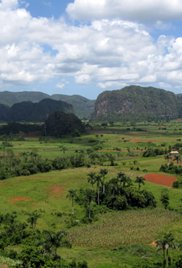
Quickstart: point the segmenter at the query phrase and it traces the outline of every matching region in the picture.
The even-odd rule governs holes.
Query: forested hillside
[[[90,118],[91,115],[94,111],[94,106],[95,102],[94,100],[90,100],[84,97],[77,95],[70,96],[66,95],[60,94],[49,95],[41,92],[30,91],[18,92],[13,92],[3,91],[5,92],[0,92],[0,104],[3,104],[11,107],[12,106],[17,103],[23,102],[27,102],[29,101],[35,103],[39,102],[44,99],[52,99],[54,100],[67,102],[73,106],[74,112],[78,117],[83,118]]]
[[[48,116],[52,113],[56,111],[60,111],[66,113],[73,113],[73,109],[72,105],[62,101],[57,101],[49,99],[45,99],[37,103],[27,102],[23,102],[15,104],[11,107],[6,106],[4,105],[0,105],[0,121],[26,121],[33,122],[37,121],[40,122],[45,121]]]
[[[104,92],[98,96],[96,101],[95,110],[93,118],[97,120],[113,120],[111,121],[120,120],[141,120],[172,119],[177,118],[182,115],[182,97],[177,97],[174,93],[161,89],[150,87],[145,88],[138,86],[129,86],[120,90],[108,91]]]

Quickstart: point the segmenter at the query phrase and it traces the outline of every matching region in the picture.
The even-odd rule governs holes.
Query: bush
[[[179,188],[180,186],[180,185],[179,181],[174,181],[172,185],[173,188]]]

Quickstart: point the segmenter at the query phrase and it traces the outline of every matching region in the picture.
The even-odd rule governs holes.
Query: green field
[[[14,211],[18,212],[18,217],[21,221],[25,221],[28,212],[36,210],[41,210],[41,217],[38,219],[37,228],[41,230],[45,229],[54,230],[66,229],[68,233],[68,238],[72,244],[72,249],[59,248],[60,256],[66,259],[86,260],[91,268],[141,267],[146,263],[152,263],[153,260],[161,260],[162,256],[162,252],[157,252],[152,242],[159,238],[165,232],[170,231],[174,234],[175,238],[178,242],[182,242],[182,188],[177,189],[147,182],[142,187],[152,192],[156,198],[157,202],[157,208],[153,209],[132,209],[125,211],[107,211],[101,214],[98,213],[97,218],[92,224],[86,224],[80,223],[76,226],[69,228],[67,224],[71,211],[71,202],[67,197],[68,189],[78,189],[87,185],[87,174],[92,171],[96,172],[100,170],[103,166],[93,165],[89,167],[70,168],[62,170],[58,170],[45,173],[39,173],[28,176],[14,177],[0,181],[0,194],[1,198],[0,207],[1,214]],[[18,156],[23,152],[32,151],[37,153],[44,158],[53,159],[59,156],[66,156],[73,155],[80,151],[86,152],[89,149],[93,149],[102,155],[107,152],[111,153],[115,158],[115,166],[110,166],[108,162],[103,164],[108,170],[107,180],[115,176],[118,172],[123,171],[134,180],[138,176],[143,176],[148,173],[159,173],[160,165],[168,162],[163,155],[152,157],[143,157],[143,152],[149,148],[165,148],[172,147],[177,143],[181,143],[181,133],[182,123],[178,122],[171,122],[159,125],[152,123],[148,125],[144,124],[136,125],[146,131],[135,131],[131,125],[128,131],[125,130],[126,126],[119,126],[96,129],[94,133],[78,137],[56,140],[50,139],[45,142],[41,141],[37,138],[26,138],[23,140],[11,140],[11,147],[5,149],[1,147],[2,156],[6,151],[11,149],[14,154]],[[168,189],[170,200],[170,209],[164,209],[160,201],[160,197],[162,189]],[[81,206],[75,205],[76,214],[78,219],[81,219],[83,212]],[[181,181],[181,175],[175,175],[177,180]],[[181,252],[173,253],[178,255]]]

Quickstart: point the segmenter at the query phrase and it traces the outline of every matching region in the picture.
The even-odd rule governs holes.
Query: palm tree
[[[138,190],[140,190],[142,184],[143,186],[145,183],[145,179],[143,177],[139,176],[137,176],[135,182],[136,183],[138,183]]]
[[[100,205],[100,189],[103,183],[101,174],[97,174],[96,176],[96,180],[97,192],[97,204]]]
[[[85,197],[84,201],[84,205],[86,209],[86,214],[88,210],[88,217],[91,222],[93,217],[92,216],[93,209],[92,211],[92,204],[95,199],[95,192],[91,189],[85,189],[84,192],[84,197]]]
[[[92,186],[92,188],[96,181],[96,173],[95,172],[92,172],[88,173],[87,177],[88,175],[88,184],[89,182]]]
[[[99,172],[102,178],[102,183],[101,181],[102,187],[102,192],[104,195],[105,191],[105,178],[108,173],[108,170],[106,169],[100,169],[100,172]]]
[[[72,204],[72,213],[74,216],[74,202],[77,195],[77,191],[73,189],[71,189],[68,191],[67,198],[69,198],[71,200]]]
[[[171,232],[164,234],[164,236],[160,239],[156,241],[157,246],[158,250],[162,250],[163,254],[163,268],[169,267],[170,256],[169,255],[169,248],[173,248],[175,247],[174,238],[174,237]]]
[[[108,182],[107,187],[107,191],[110,193],[108,195],[116,196],[114,195],[118,194],[119,189],[118,184],[118,179],[117,178],[113,178]]]
[[[65,231],[52,232],[45,229],[44,234],[45,237],[44,244],[45,251],[49,253],[50,254],[54,254],[52,255],[57,256],[57,249],[60,247],[69,247],[71,246],[69,242],[66,239],[66,235],[67,235]]]
[[[128,176],[127,177],[125,173],[121,172],[120,171],[117,175],[117,179],[120,186],[124,188],[127,186],[130,186],[131,184],[131,180]]]
[[[88,181],[92,186],[92,188],[94,184],[96,184],[97,190],[97,203],[99,206],[100,202],[100,188],[102,185],[102,176],[99,172],[98,174],[94,172],[90,172],[88,175]]]
[[[33,212],[28,214],[29,216],[27,220],[28,224],[29,222],[31,227],[33,229],[35,229],[37,222],[38,218],[40,217],[40,213],[37,211],[33,211]]]

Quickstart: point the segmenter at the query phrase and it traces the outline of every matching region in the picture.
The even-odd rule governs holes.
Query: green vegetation
[[[40,92],[30,91],[29,93],[28,91],[22,92],[10,92],[4,91],[6,92],[0,92],[0,103],[6,106],[12,106],[17,103],[24,102],[31,102],[36,103],[41,101],[44,99],[50,99],[58,101],[62,101],[72,105],[73,107],[74,113],[80,118],[90,118],[91,115],[94,111],[94,105],[95,101],[94,100],[90,100],[81,96],[77,95],[69,96],[61,94],[55,94],[51,96],[47,94]],[[0,113],[2,116],[1,108],[1,104],[0,107]]]
[[[147,268],[162,267],[179,268],[181,264],[181,257],[180,246],[182,242],[181,224],[182,226],[181,173],[173,173],[179,183],[178,188],[169,187],[165,185],[152,183],[147,180],[146,174],[167,174],[160,171],[161,165],[168,165],[181,166],[181,160],[167,158],[168,152],[178,147],[181,155],[181,122],[172,121],[168,122],[149,123],[141,122],[134,125],[129,123],[115,123],[109,126],[93,125],[90,133],[75,137],[73,136],[58,138],[21,136],[21,134],[1,137],[0,142],[0,194],[1,198],[0,207],[0,250],[1,254],[0,263],[6,264],[10,267],[51,267],[128,268]],[[144,152],[155,152],[158,148],[157,154],[144,157]],[[135,131],[140,128],[146,131]],[[14,172],[19,170],[19,174]]]
[[[11,107],[0,105],[0,108],[2,113],[0,113],[0,121],[5,121],[14,122],[18,121],[35,122],[41,122],[46,120],[47,116],[48,115],[56,111],[60,111],[62,112],[69,113],[73,112],[73,109],[71,105],[62,101],[58,101],[49,99],[45,99],[37,103],[27,102],[23,102],[15,104]]]
[[[67,114],[62,112],[58,112],[58,111],[49,115],[45,122],[46,135],[56,137],[60,137],[66,135],[72,135],[79,136],[80,134],[85,132],[85,128],[83,124],[79,118],[73,114]]]
[[[156,88],[151,87],[145,88],[138,86],[132,86],[125,87],[121,90],[108,91],[101,93],[98,97],[96,101],[94,118],[97,120],[118,121],[130,121],[155,120],[167,120],[176,118],[181,117],[181,106],[182,108],[181,98],[171,92]]]

